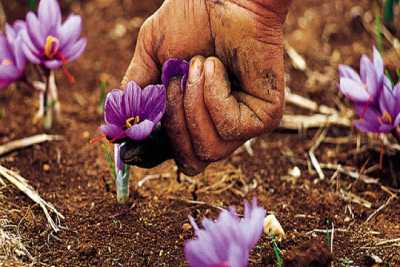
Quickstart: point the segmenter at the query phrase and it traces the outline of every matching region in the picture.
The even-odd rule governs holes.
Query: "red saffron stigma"
[[[100,135],[95,137],[88,142],[92,145],[97,143],[105,139],[106,141],[107,139],[106,135],[102,134]]]
[[[59,53],[60,59],[61,57],[62,64],[62,68],[65,75],[70,83],[73,84],[75,83],[75,79],[74,77],[69,71],[66,66],[66,65],[68,62],[67,60],[62,53]]]

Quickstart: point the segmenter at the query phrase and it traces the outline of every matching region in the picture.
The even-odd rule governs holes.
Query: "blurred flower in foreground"
[[[55,0],[41,0],[38,7],[38,13],[37,15],[30,11],[26,17],[26,30],[22,31],[23,43],[23,50],[27,58],[34,64],[41,64],[50,69],[56,69],[78,58],[82,53],[86,46],[86,38],[80,38],[82,23],[81,17],[77,15],[70,15],[64,23],[61,23],[62,18],[59,3]]]
[[[360,76],[352,67],[345,65],[339,65],[340,83],[339,88],[344,95],[356,104],[363,104],[368,103],[374,105],[378,105],[378,98],[381,92],[384,83],[391,83],[384,74],[384,67],[382,57],[375,47],[373,49],[373,58],[372,62],[366,55],[362,55],[360,62]]]
[[[22,45],[20,31],[25,28],[25,23],[22,21],[16,21],[13,26],[6,24],[6,30],[5,35],[1,33],[0,36],[0,88],[5,87],[14,82],[20,79],[24,74],[26,63],[26,59],[23,53],[22,49]]]
[[[116,89],[110,92],[107,96],[105,101],[104,114],[106,124],[102,125],[100,129],[110,141],[116,141],[127,137],[136,141],[140,141],[149,137],[153,130],[158,124],[165,113],[166,105],[166,88],[162,85],[150,85],[142,90],[135,82],[130,81],[127,85],[124,91]]]
[[[263,231],[263,225],[266,212],[263,208],[257,206],[256,198],[252,203],[245,202],[244,216],[241,220],[237,215],[232,207],[229,211],[222,211],[215,222],[205,218],[202,222],[204,229],[200,229],[192,217],[189,218],[196,235],[197,239],[187,241],[185,245],[185,256],[191,267],[244,267],[248,265],[248,259],[250,251],[256,244],[260,237]]]

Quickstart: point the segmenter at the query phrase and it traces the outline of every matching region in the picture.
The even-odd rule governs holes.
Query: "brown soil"
[[[51,233],[40,209],[21,193],[10,187],[2,190],[6,198],[1,204],[9,208],[8,219],[18,226],[25,245],[35,259],[36,266],[184,266],[183,241],[192,237],[192,231],[186,227],[188,214],[200,217],[217,215],[217,211],[213,206],[241,205],[243,200],[256,196],[267,210],[276,214],[287,233],[287,238],[280,246],[289,266],[307,265],[324,266],[330,257],[330,245],[326,247],[326,235],[311,231],[315,229],[331,229],[333,222],[335,229],[333,243],[333,258],[336,266],[349,261],[357,265],[371,265],[369,255],[376,254],[387,263],[400,264],[400,249],[398,245],[374,246],[378,241],[400,238],[400,199],[395,198],[369,222],[365,223],[369,215],[386,202],[390,195],[379,185],[367,184],[341,174],[333,176],[334,171],[325,171],[327,178],[323,181],[307,166],[307,152],[313,144],[314,130],[303,133],[278,132],[258,138],[253,145],[255,156],[249,156],[246,151],[240,150],[225,161],[212,165],[205,173],[193,179],[183,179],[182,183],[177,182],[173,162],[168,162],[153,170],[133,169],[131,182],[132,191],[130,203],[125,206],[117,206],[111,176],[100,145],[89,145],[89,140],[96,136],[102,117],[96,110],[99,94],[98,84],[101,75],[108,74],[110,87],[117,87],[132,55],[138,29],[144,18],[153,12],[162,1],[128,1],[95,0],[89,1],[74,1],[64,8],[83,15],[86,35],[89,40],[88,48],[81,59],[69,67],[78,82],[71,85],[60,71],[58,77],[63,113],[63,118],[51,132],[64,135],[66,141],[39,145],[12,153],[0,159],[0,164],[19,171],[47,201],[53,203],[66,218],[61,223],[65,228],[57,234]],[[360,6],[362,15],[372,10],[371,1],[365,0],[305,0],[295,1],[288,18],[286,29],[287,40],[307,61],[309,68],[320,73],[311,79],[291,66],[291,61],[287,58],[288,85],[296,92],[332,107],[338,107],[337,78],[337,63],[357,65],[361,53],[369,53],[374,37],[365,30],[353,7]],[[36,96],[31,90],[22,87],[0,92],[0,104],[6,115],[0,120],[0,143],[43,132],[41,126],[30,124],[37,107]],[[366,169],[379,163],[379,153],[369,150],[356,151],[356,142],[350,142],[338,145],[323,143],[315,153],[320,161]],[[398,171],[400,158],[393,155],[384,157],[384,169],[367,174],[380,179],[381,183],[393,187],[400,183],[392,173]],[[251,266],[267,266],[272,264],[272,250],[267,239],[263,237],[251,257]],[[350,192],[371,202],[372,209],[344,199],[341,191]],[[13,1],[5,1],[10,21],[23,14],[24,10]],[[349,136],[356,132],[331,127],[328,132],[329,137]],[[161,178],[150,180],[139,188],[136,183],[148,174],[161,174]],[[299,178],[288,177],[288,170],[296,166],[302,170]],[[287,106],[288,112],[304,113],[303,110]],[[122,26],[127,30],[123,35],[118,29]],[[193,198],[206,204],[190,202]],[[29,263],[30,259],[22,258],[22,262]]]

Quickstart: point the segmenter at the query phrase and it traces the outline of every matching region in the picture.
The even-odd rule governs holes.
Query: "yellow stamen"
[[[1,63],[1,65],[11,65],[12,63],[12,61],[8,59],[3,59]]]
[[[393,119],[390,113],[386,111],[385,111],[381,117],[380,119],[382,124],[391,124],[393,123]]]
[[[140,118],[139,116],[136,116],[132,117],[126,120],[125,125],[126,129],[128,129],[137,124],[140,122]]]
[[[60,42],[56,37],[49,35],[46,40],[44,48],[44,55],[50,59],[55,58],[53,57],[57,54],[60,47]]]

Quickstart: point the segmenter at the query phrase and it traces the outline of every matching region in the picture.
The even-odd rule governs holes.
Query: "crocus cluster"
[[[34,88],[39,91],[40,107],[38,113],[33,120],[44,118],[44,124],[45,128],[50,128],[52,123],[52,111],[60,112],[59,107],[57,90],[55,81],[51,84],[51,77],[55,77],[53,71],[63,66],[65,74],[70,81],[74,80],[65,67],[66,64],[78,58],[82,53],[86,46],[86,39],[80,37],[82,26],[82,20],[80,16],[76,15],[70,15],[63,24],[61,10],[57,0],[40,0],[37,13],[29,12],[26,16],[25,21],[18,20],[11,26],[6,24],[5,34],[0,34],[0,89],[6,87],[14,82],[21,81]],[[40,77],[41,81],[32,81],[26,76],[25,69],[28,61],[39,66]]]
[[[388,133],[393,131],[400,123],[400,83],[394,86],[390,80],[384,73],[384,65],[382,57],[374,46],[372,60],[365,55],[361,56],[360,67],[360,74],[350,67],[346,65],[339,66],[340,79],[340,83],[339,87],[341,92],[351,101],[359,118],[354,124],[360,131],[368,133]]]
[[[243,218],[239,218],[234,209],[226,210],[221,212],[217,220],[213,221],[206,218],[201,221],[204,229],[200,229],[193,218],[189,217],[191,223],[196,235],[196,239],[187,241],[185,245],[185,256],[191,267],[244,267],[248,265],[248,260],[250,251],[257,243],[263,231],[263,225],[266,212],[263,208],[257,206],[257,201],[253,199],[252,204],[245,202],[244,214]]]

